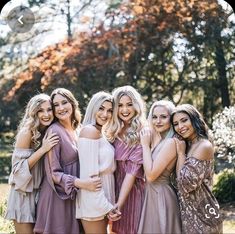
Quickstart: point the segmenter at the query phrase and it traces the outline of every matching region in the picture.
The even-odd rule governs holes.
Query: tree
[[[182,0],[174,1],[149,1],[133,1],[129,4],[122,4],[118,1],[116,5],[107,9],[105,19],[97,26],[86,32],[78,32],[69,42],[65,41],[49,47],[29,62],[29,69],[19,75],[6,90],[4,100],[16,99],[23,95],[22,88],[31,91],[33,86],[35,90],[50,92],[54,87],[63,86],[74,92],[80,102],[80,106],[85,109],[88,100],[93,93],[101,89],[111,90],[120,85],[130,84],[138,88],[149,105],[156,99],[168,98],[177,103],[186,102],[194,104],[201,110],[211,123],[213,115],[222,108],[221,97],[218,87],[218,66],[215,61],[220,62],[215,55],[217,39],[214,35],[214,28],[219,22],[222,30],[220,39],[224,55],[226,68],[234,62],[234,51],[232,47],[234,40],[234,26],[225,24],[227,16],[220,8],[215,0],[209,0],[205,2],[191,0],[186,3]],[[230,66],[226,76],[231,91],[234,70],[234,66]],[[229,34],[222,34],[225,28],[230,30]]]

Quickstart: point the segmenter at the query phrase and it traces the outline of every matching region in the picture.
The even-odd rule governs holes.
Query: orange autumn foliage
[[[82,78],[86,83],[94,77],[98,77],[103,83],[106,79],[107,73],[112,75],[122,70],[128,75],[128,66],[133,63],[140,62],[135,60],[137,55],[145,53],[146,48],[150,46],[165,44],[163,38],[172,36],[175,32],[179,32],[184,35],[189,35],[192,29],[187,25],[192,21],[211,17],[215,15],[217,11],[215,10],[218,6],[217,1],[213,0],[204,1],[194,0],[185,1],[181,0],[133,0],[128,4],[120,5],[120,8],[107,15],[107,17],[122,17],[126,19],[124,24],[116,25],[108,27],[101,24],[88,33],[83,32],[75,35],[71,41],[66,40],[55,45],[47,47],[36,57],[29,60],[28,69],[14,78],[14,84],[8,91],[4,99],[9,101],[14,97],[27,82],[34,79],[36,75],[40,77],[40,87],[42,91],[47,90],[49,86],[54,85],[73,84],[81,82]],[[83,17],[84,22],[89,21],[89,17]]]

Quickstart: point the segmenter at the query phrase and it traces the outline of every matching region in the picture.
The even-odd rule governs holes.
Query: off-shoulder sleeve
[[[32,155],[34,151],[31,149],[20,149],[16,148],[13,152],[12,157],[12,170],[9,179],[9,184],[15,185],[15,190],[19,190],[25,192],[32,192],[33,190],[33,184],[32,175],[30,171],[27,159]]]
[[[77,177],[69,174],[66,174],[61,163],[61,145],[62,144],[60,133],[55,131],[51,130],[59,135],[59,142],[46,154],[45,159],[45,168],[48,180],[52,188],[53,188],[60,198],[64,200],[69,199],[75,199],[76,193],[77,193],[77,189],[74,184],[74,182],[76,178]]]
[[[187,158],[180,172],[180,176],[177,180],[177,182],[178,188],[181,193],[189,193],[197,189],[202,183],[205,178],[205,174],[207,170],[206,167],[206,165],[207,161],[203,160],[199,160],[193,157],[188,157],[190,158]]]
[[[137,145],[129,152],[130,154],[126,162],[126,168],[125,166],[126,172],[126,173],[131,174],[138,178],[144,178],[143,161],[143,152],[142,147],[141,145]]]
[[[98,217],[106,214],[114,207],[108,200],[105,195],[103,188],[99,191],[94,192],[90,191],[81,189],[80,193],[80,197],[78,199],[79,204],[76,217],[78,218],[87,217]],[[80,179],[86,179],[90,177],[95,175],[99,176],[99,153],[100,139],[95,139],[79,138],[78,143],[79,156],[80,164]]]

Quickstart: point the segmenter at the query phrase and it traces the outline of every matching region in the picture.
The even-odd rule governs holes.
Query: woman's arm
[[[49,132],[51,133],[46,133],[42,141],[42,144],[40,148],[30,157],[29,156],[28,162],[30,170],[31,169],[43,155],[47,152],[59,142],[59,138],[56,133],[55,133]]]
[[[178,158],[177,159],[176,170],[177,178],[180,178],[180,172],[184,165],[186,158],[186,144],[184,140],[181,140],[177,138],[174,138],[174,139],[176,146],[176,150]]]
[[[100,177],[95,177],[91,178],[83,179],[77,178],[75,179],[74,184],[77,188],[84,189],[86,190],[95,192],[96,191],[100,191],[102,187],[102,185]]]
[[[151,132],[150,129],[143,129],[141,132],[141,142],[143,149],[143,160],[144,170],[146,175],[146,179],[150,182],[151,182],[157,179],[167,167],[175,158],[176,160],[176,151],[175,144],[173,139],[166,139],[166,141],[163,146],[158,153],[155,159],[156,160],[152,160],[152,153],[150,147],[151,136]]]
[[[36,151],[27,159],[30,171],[32,169],[34,165],[38,162],[43,155],[50,150],[53,146],[57,144],[59,140],[58,136],[54,133],[47,133],[43,138],[41,147]],[[19,132],[15,146],[15,148],[26,149],[27,149],[31,148],[31,144],[32,144],[31,140],[32,136],[31,132],[28,130],[24,130],[26,131],[21,131]]]
[[[21,129],[21,130],[18,134],[17,141],[16,139],[15,149],[12,156],[12,171],[10,175],[9,182],[10,184],[14,184],[16,190],[19,190],[27,192],[31,192],[33,189],[33,183],[31,171],[32,168],[44,154],[44,152],[45,148],[37,150],[36,152],[33,152],[31,140],[32,136],[30,131],[26,129]],[[46,146],[47,146],[51,144],[56,144],[56,141],[53,136],[53,139],[49,138],[49,144],[47,141]]]
[[[117,204],[118,210],[122,210],[121,209],[123,206],[133,186],[135,182],[136,177],[135,176],[130,174],[126,174],[122,184],[118,199]]]
[[[65,171],[63,161],[63,157],[72,157],[67,155],[62,155],[67,153],[63,151],[63,147],[67,147],[69,154],[74,154],[74,157],[77,153],[76,149],[73,146],[72,142],[66,141],[64,129],[55,124],[56,125],[51,125],[49,129],[46,131],[52,131],[52,132],[57,134],[59,138],[59,142],[46,154],[44,162],[47,179],[50,185],[60,198],[65,200],[66,199],[74,199],[76,195],[77,191],[77,189],[74,184],[76,179],[78,175],[72,174],[74,175],[72,175]],[[78,160],[76,163],[78,164]]]
[[[140,180],[144,180],[143,159],[143,149],[140,143],[135,145],[131,146],[131,148],[127,148],[127,151],[128,157],[126,157],[125,161],[121,162],[125,164],[124,166],[125,176],[121,186],[116,205],[118,206],[118,210],[124,206],[129,194],[131,191],[137,179]]]

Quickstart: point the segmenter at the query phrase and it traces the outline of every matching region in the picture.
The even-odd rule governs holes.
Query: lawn
[[[0,233],[13,233],[14,230],[11,222],[3,218],[4,216],[6,206],[6,202],[9,191],[9,185],[7,184],[0,184],[0,192],[1,190],[0,197]],[[223,233],[231,234],[233,233],[235,234],[235,203],[230,203],[230,204],[223,205],[221,211],[225,217],[225,220],[223,224]]]
[[[6,206],[7,198],[9,191],[9,185],[7,184],[0,184],[0,192],[1,190],[0,197],[0,233],[12,233],[14,232],[13,223],[11,221],[7,220],[4,219],[4,215],[6,210]]]

